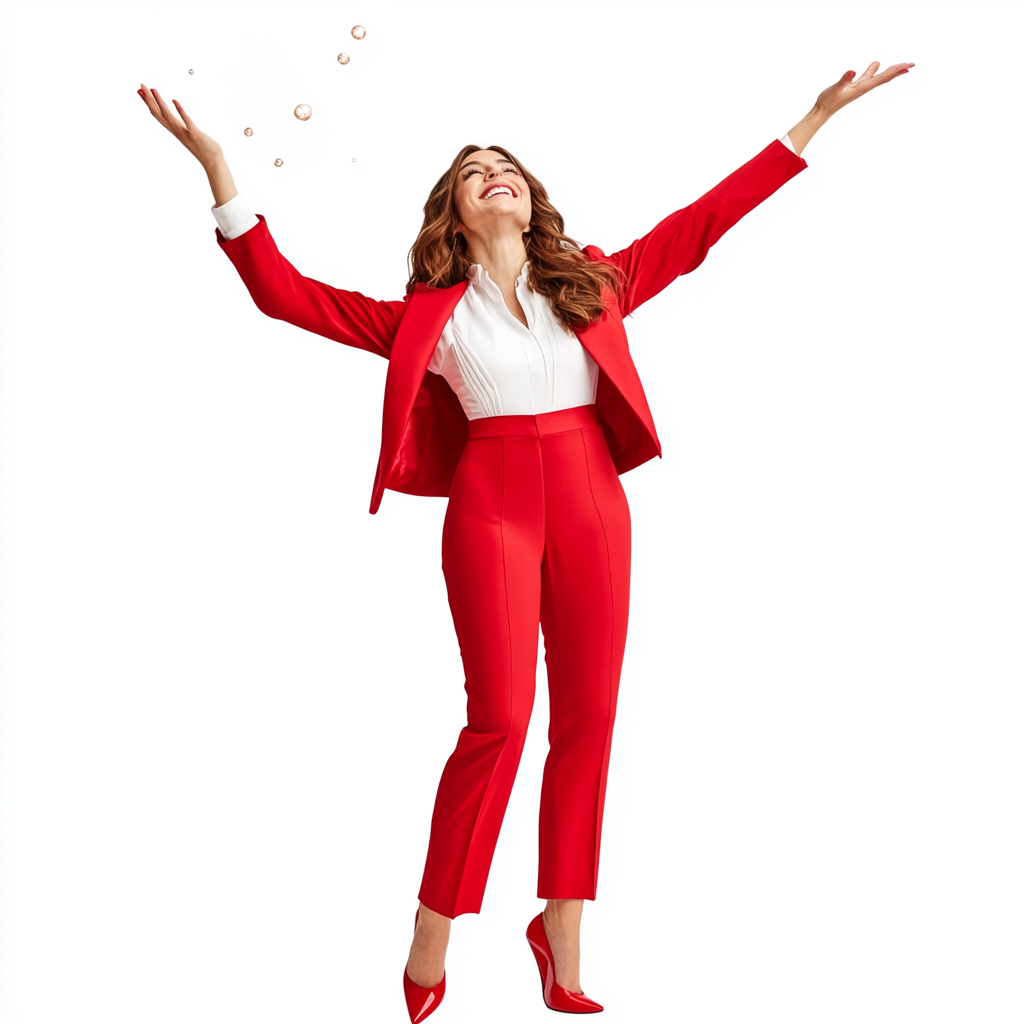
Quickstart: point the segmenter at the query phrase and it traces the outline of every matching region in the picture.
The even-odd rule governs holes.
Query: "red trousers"
[[[543,629],[550,704],[549,750],[544,767],[540,808],[538,897],[595,899],[606,782],[619,679],[626,639],[630,569],[630,522],[628,506],[593,405],[532,416],[501,416],[471,420],[469,438],[453,482],[443,530],[442,563],[465,672],[467,722],[443,771],[433,811],[429,844],[419,898],[425,907],[448,917],[479,912],[492,858],[521,755],[534,700],[539,626]]]

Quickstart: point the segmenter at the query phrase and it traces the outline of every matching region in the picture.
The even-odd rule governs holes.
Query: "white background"
[[[541,179],[575,239],[613,252],[699,196],[794,125],[843,72],[913,60],[915,69],[835,114],[804,150],[809,166],[729,231],[701,267],[643,306],[626,326],[666,454],[623,477],[634,522],[633,600],[607,798],[598,899],[584,908],[581,982],[612,1024],[1019,1024],[1024,922],[1022,796],[1021,178],[1019,4],[535,2],[20,3],[2,9],[2,695],[0,735],[0,1008],[4,1024],[277,1024],[407,1020],[401,987],[437,781],[465,720],[463,676],[439,563],[444,501],[387,492],[379,515],[369,516],[386,362],[262,316],[217,244],[203,169],[150,115],[134,90],[155,85],[223,145],[239,189],[301,273],[379,298],[401,298],[426,194],[462,145],[505,145]],[[454,921],[440,1024],[548,1021],[524,927],[535,913],[537,816],[548,715],[542,668],[533,720],[480,914]]]

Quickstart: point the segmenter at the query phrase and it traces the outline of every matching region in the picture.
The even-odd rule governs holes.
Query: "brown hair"
[[[575,240],[565,235],[563,218],[550,202],[542,183],[506,150],[499,146],[489,146],[514,163],[531,191],[532,215],[529,229],[523,236],[529,262],[527,283],[532,289],[548,297],[555,314],[567,329],[581,328],[599,317],[604,307],[600,295],[601,286],[608,286],[621,301],[625,280],[621,270],[615,265],[589,259]],[[410,276],[405,293],[411,293],[418,282],[440,288],[450,287],[464,280],[471,263],[465,238],[455,233],[459,220],[454,195],[460,166],[467,155],[485,148],[469,145],[462,149],[432,189],[425,205],[423,225],[409,253]]]

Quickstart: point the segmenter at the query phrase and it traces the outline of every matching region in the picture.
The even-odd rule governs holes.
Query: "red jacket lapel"
[[[611,289],[602,288],[602,300],[605,308],[600,317],[582,329],[575,331],[577,338],[601,369],[596,403],[605,425],[613,458],[620,473],[656,455],[661,456],[661,448],[643,388],[629,352],[627,339],[618,303]],[[623,469],[623,458],[630,463]],[[626,456],[627,450],[633,451],[633,456]]]
[[[424,379],[430,359],[446,324],[468,285],[468,280],[445,289],[432,288],[418,283],[396,333],[390,356],[383,403],[381,448],[370,511],[375,513],[404,439],[411,411]]]

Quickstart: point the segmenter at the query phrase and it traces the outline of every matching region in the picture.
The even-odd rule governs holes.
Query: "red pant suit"
[[[551,714],[540,810],[538,897],[595,899],[606,780],[628,612],[630,518],[618,475],[662,453],[653,420],[628,348],[622,319],[681,275],[700,266],[712,245],[734,224],[808,164],[777,138],[698,200],[671,214],[626,248],[608,255],[593,245],[582,250],[589,258],[618,264],[628,284],[621,303],[605,288],[601,318],[574,333],[600,369],[595,405],[531,416],[502,416],[468,420],[449,383],[426,367],[467,282],[439,290],[420,284],[401,300],[380,301],[304,277],[279,253],[265,220],[232,240],[216,237],[262,313],[389,360],[383,407],[381,451],[369,509],[375,514],[386,488],[412,494],[449,497],[442,546],[443,568],[466,675],[467,722],[440,778],[419,898],[425,906],[448,917],[479,912],[496,841],[520,758],[534,697],[538,624],[543,628]]]

